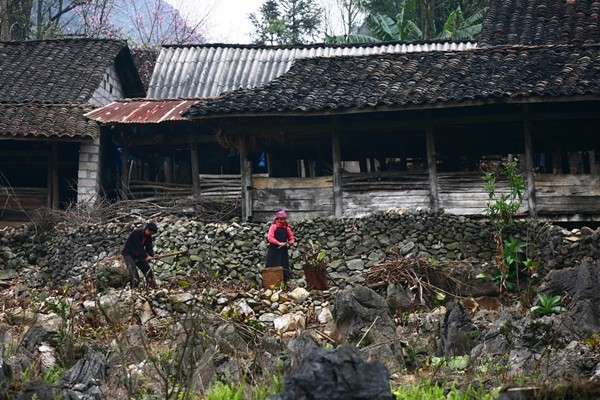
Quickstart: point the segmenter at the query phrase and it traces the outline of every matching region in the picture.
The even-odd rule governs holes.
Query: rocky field
[[[403,213],[394,211],[351,220],[326,218],[293,222],[298,245],[291,250],[295,277],[292,289],[262,288],[261,275],[267,225],[235,222],[209,222],[179,215],[151,215],[161,229],[155,241],[158,254],[186,249],[186,253],[154,262],[159,289],[132,291],[118,253],[129,231],[149,218],[113,219],[80,223],[29,224],[0,231],[0,283],[3,308],[0,329],[2,340],[0,385],[4,398],[31,399],[204,398],[218,382],[245,383],[245,398],[313,399],[394,398],[390,388],[426,381],[446,387],[475,387],[488,393],[502,387],[501,398],[597,398],[600,373],[600,274],[599,229],[568,230],[543,222],[519,221],[510,233],[526,244],[517,274],[498,280],[492,227],[484,221],[437,213]],[[314,245],[327,252],[328,290],[309,290],[302,267]]]

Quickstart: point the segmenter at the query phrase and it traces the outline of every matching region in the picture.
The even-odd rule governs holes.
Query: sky
[[[209,43],[250,44],[252,40],[251,35],[255,28],[247,17],[251,13],[259,14],[260,7],[266,0],[165,0],[179,10],[182,17],[191,21],[206,20],[206,31],[204,35]],[[335,0],[318,0],[315,2],[323,8],[331,21],[339,21],[340,17],[336,18]],[[337,26],[339,22],[329,22],[328,26]],[[336,31],[342,28],[331,28]]]
[[[205,34],[208,43],[231,43],[248,44],[252,42],[249,34],[253,33],[254,28],[248,17],[250,13],[258,13],[261,6],[264,0],[166,0],[172,5],[178,9],[183,17],[187,19],[194,20],[198,18],[204,18],[207,22],[207,31]]]

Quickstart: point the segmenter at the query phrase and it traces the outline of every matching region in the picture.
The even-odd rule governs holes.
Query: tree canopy
[[[253,43],[263,45],[267,44],[271,45],[282,44],[296,44],[307,43],[314,40],[317,37],[321,23],[321,17],[322,9],[312,0],[266,0],[260,8],[258,13],[251,13],[249,17],[255,29]]]
[[[202,34],[204,19],[200,17],[199,22],[192,22],[181,14],[164,0],[37,0],[0,0],[0,40],[18,40],[43,39],[70,36],[101,37],[128,39],[139,46],[149,46],[169,43],[173,44],[200,43],[204,42]]]

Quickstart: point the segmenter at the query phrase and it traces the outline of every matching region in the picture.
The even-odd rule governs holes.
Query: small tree
[[[488,194],[488,200],[486,208],[484,212],[490,219],[496,230],[494,237],[496,248],[496,255],[495,264],[499,272],[500,286],[500,290],[504,291],[508,290],[508,279],[512,271],[518,275],[518,257],[525,245],[517,241],[512,237],[508,240],[504,240],[504,230],[514,223],[514,217],[518,211],[522,203],[525,190],[525,181],[523,176],[518,172],[518,163],[513,160],[502,163],[499,171],[494,170],[484,171],[484,178],[486,182],[484,187]],[[510,191],[507,193],[497,193],[497,180],[499,175],[503,175],[508,180]],[[515,266],[512,270],[510,266]]]

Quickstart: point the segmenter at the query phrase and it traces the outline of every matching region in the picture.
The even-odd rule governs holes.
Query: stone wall
[[[473,264],[492,265],[495,253],[492,227],[489,222],[450,214],[423,211],[412,213],[385,212],[354,219],[318,218],[291,222],[298,242],[290,251],[295,274],[302,277],[301,258],[308,248],[310,242],[317,243],[328,252],[330,276],[335,280],[340,279],[350,283],[361,282],[364,271],[374,264],[399,257],[422,256],[431,257],[439,261],[460,260]],[[33,285],[42,285],[47,282],[62,283],[76,280],[101,262],[111,262],[119,258],[118,254],[131,229],[144,224],[140,222],[95,224],[84,226],[63,225],[40,231],[29,225],[0,232],[0,278],[14,276],[19,273]],[[156,251],[163,254],[180,250],[184,246],[189,249],[189,254],[153,261],[159,280],[167,280],[196,271],[209,273],[228,279],[258,281],[264,261],[268,224],[230,222],[226,223],[205,223],[201,221],[170,217],[157,221],[160,231],[156,238]],[[551,269],[573,266],[587,256],[600,262],[600,229],[592,230],[588,228],[570,231],[539,221],[520,221],[506,233],[529,243],[527,256],[539,262],[541,274]]]

